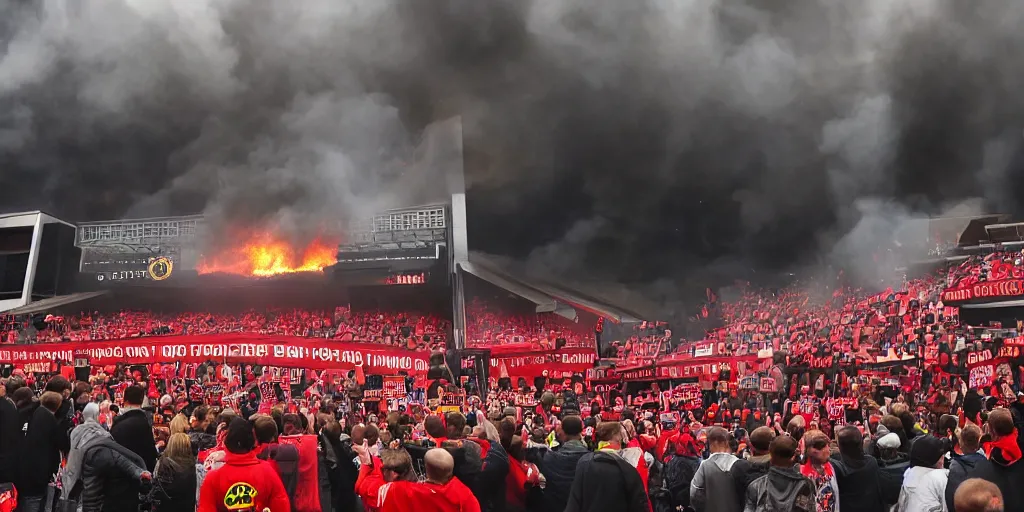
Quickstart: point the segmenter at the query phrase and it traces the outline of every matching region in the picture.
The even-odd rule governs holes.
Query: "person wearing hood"
[[[261,510],[268,509],[274,512],[290,512],[291,508],[287,494],[279,476],[271,464],[256,457],[256,437],[252,424],[243,418],[235,417],[229,423],[224,440],[226,453],[223,466],[208,473],[201,486],[198,512],[226,512],[238,510]]]
[[[742,483],[746,481],[746,472],[749,465],[732,454],[728,431],[720,427],[712,427],[707,434],[707,439],[710,455],[699,467],[690,484],[691,504],[696,511],[720,512],[739,511],[743,509]]]
[[[141,386],[133,385],[124,390],[124,405],[115,419],[111,428],[110,433],[115,441],[132,451],[144,460],[146,469],[150,471],[154,470],[158,454],[153,433],[152,416],[142,409],[142,405],[145,399],[145,390]]]
[[[618,454],[626,435],[621,423],[608,421],[600,423],[595,430],[599,448],[597,452],[584,454],[578,462],[565,512],[594,512],[614,510],[618,512],[649,512],[650,508],[649,500],[638,470]]]
[[[884,472],[889,474],[895,478],[899,486],[902,486],[903,475],[910,466],[910,462],[909,455],[899,451],[901,444],[901,439],[896,433],[888,433],[878,439],[876,446],[879,454],[878,461],[879,466]]]
[[[770,457],[771,465],[767,474],[756,479],[747,487],[744,512],[812,512],[816,510],[815,499],[816,489],[814,483],[798,471],[796,464],[798,453],[798,443],[793,437],[782,435],[773,439],[770,445]]]
[[[857,427],[847,426],[838,430],[837,439],[839,450],[839,458],[831,460],[836,473],[839,491],[839,502],[844,504],[844,509],[862,512],[885,512],[888,506],[884,500],[886,482],[875,458],[865,454],[863,450],[863,436]],[[899,491],[899,483],[892,478],[891,495],[896,496]]]
[[[921,436],[912,443],[910,457],[911,467],[906,471],[899,497],[896,510],[900,512],[935,511],[946,511],[945,493],[948,477],[948,470],[943,469],[945,449],[943,441],[933,436]]]
[[[141,457],[114,441],[109,432],[98,422],[99,408],[97,404],[88,404],[83,410],[83,422],[72,430],[69,456],[62,478],[63,491],[68,499],[80,499],[83,512],[101,511],[108,512],[125,512],[137,510],[141,485],[152,478]]]
[[[1006,510],[1024,510],[1024,462],[1022,462],[1022,449],[1018,431],[1014,426],[1011,412],[1004,408],[997,408],[988,414],[988,423],[992,441],[983,446],[988,456],[987,460],[979,461],[974,471],[967,474],[967,478],[981,478],[996,484],[1003,495]]]
[[[683,429],[675,436],[670,439],[667,446],[670,455],[665,464],[663,483],[667,487],[670,504],[673,510],[687,510],[691,505],[690,487],[694,476],[697,472],[701,463],[700,455],[701,449],[688,429]]]
[[[155,487],[151,495],[154,503],[153,512],[169,512],[194,510],[198,499],[198,490],[201,486],[205,472],[201,465],[197,464],[191,445],[190,435],[183,433],[175,433],[169,439],[166,448],[157,462],[154,477],[160,485]]]
[[[948,510],[955,510],[954,503],[954,498],[958,487],[975,473],[977,465],[987,460],[986,455],[981,448],[981,441],[982,433],[979,427],[969,423],[961,431],[959,437],[959,445],[963,454],[954,456],[950,464],[948,478],[945,493],[945,498]]]

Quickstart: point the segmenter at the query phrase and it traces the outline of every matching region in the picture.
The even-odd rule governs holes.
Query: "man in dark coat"
[[[883,512],[888,510],[882,491],[881,471],[875,458],[864,454],[863,434],[855,426],[845,426],[836,433],[839,447],[839,458],[831,460],[836,473],[840,499],[839,500],[844,509],[855,510],[859,512]],[[895,493],[898,494],[898,486]]]
[[[526,451],[526,457],[529,462],[533,462],[546,480],[546,487],[544,493],[544,512],[563,512],[566,507],[576,471],[577,464],[582,457],[590,452],[582,438],[583,423],[581,417],[572,415],[564,417],[559,427],[560,445],[554,449],[548,450],[544,448],[531,448]]]
[[[24,505],[24,510],[39,510],[43,499],[47,495],[47,486],[60,466],[61,452],[67,453],[70,449],[70,440],[66,431],[62,431],[55,416],[56,411],[60,408],[62,401],[61,395],[54,392],[46,392],[41,396],[38,407],[33,411],[24,441],[22,453],[29,456],[22,456],[20,470],[15,479],[15,484],[19,492],[19,509]]]
[[[18,388],[24,387],[24,380],[19,377],[10,377],[5,388],[6,395],[0,398],[0,483],[13,482],[15,478],[20,463],[19,458],[20,450],[24,440],[24,435],[21,428],[22,424],[19,420],[18,409],[10,398]]]
[[[945,499],[949,510],[955,510],[954,499],[957,488],[975,472],[978,464],[987,459],[985,454],[980,448],[982,432],[978,426],[969,424],[961,430],[958,443],[963,454],[954,457],[950,464],[945,491]]]
[[[649,512],[649,501],[639,471],[617,453],[622,447],[625,432],[619,422],[605,422],[598,425],[596,435],[602,449],[582,456],[578,462],[565,512],[601,512],[605,511],[628,512]]]
[[[141,408],[145,397],[145,391],[141,386],[135,385],[127,388],[124,392],[124,405],[121,409],[121,413],[116,417],[111,428],[110,432],[115,441],[140,456],[145,463],[148,471],[152,472],[155,466],[158,455],[152,430],[152,417]]]
[[[85,452],[82,463],[82,492],[81,499],[83,512],[132,512],[138,510],[141,482],[151,480],[152,476],[146,469],[142,458],[127,448],[108,438],[99,440]]]

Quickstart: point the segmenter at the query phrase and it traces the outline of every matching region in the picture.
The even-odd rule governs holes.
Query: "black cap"
[[[225,448],[230,452],[236,454],[245,454],[250,452],[255,448],[256,440],[252,424],[247,419],[236,417],[229,423],[225,439]]]
[[[917,467],[934,467],[938,461],[942,458],[945,452],[945,448],[943,442],[939,438],[929,435],[922,435],[913,440],[910,451],[910,461],[912,466]]]

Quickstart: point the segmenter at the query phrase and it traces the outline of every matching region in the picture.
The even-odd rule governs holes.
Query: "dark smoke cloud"
[[[980,209],[1016,212],[1020,181],[1024,74],[1024,3],[1010,1],[892,0],[679,1],[675,0],[308,0],[300,2],[91,0],[0,0],[0,178],[0,203],[7,208],[49,208],[76,219],[203,212],[232,223],[278,223],[290,227],[352,217],[409,200],[408,189],[424,184],[414,151],[426,124],[458,114],[463,121],[472,245],[568,275],[656,284],[658,290],[800,265],[845,246],[876,217],[891,225],[942,212],[965,198],[980,198]]]

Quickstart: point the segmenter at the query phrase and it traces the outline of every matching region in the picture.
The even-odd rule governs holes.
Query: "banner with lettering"
[[[320,339],[284,338],[253,335],[209,335],[205,336],[179,336],[149,337],[130,340],[63,343],[5,346],[0,347],[0,361],[6,361],[20,367],[27,363],[69,361],[88,356],[90,364],[99,366],[119,363],[136,364],[179,362],[186,364],[195,364],[210,361],[232,363],[253,363],[268,366],[349,370],[361,365],[367,374],[394,375],[401,371],[411,374],[425,373],[428,368],[429,352],[408,350],[372,344],[342,342]]]
[[[1018,279],[1005,279],[999,280],[979,282],[945,289],[942,293],[942,301],[946,306],[976,300],[995,300],[1009,298],[1014,298],[1024,295],[1024,280]]]
[[[529,378],[541,376],[546,370],[550,378],[559,378],[564,374],[583,373],[595,366],[596,354],[593,349],[583,349],[563,348],[556,351],[537,351],[531,354],[508,357],[491,357],[490,362],[492,374],[497,376],[499,367],[504,364],[510,377],[515,378],[520,377]]]
[[[383,380],[383,396],[387,399],[395,399],[404,398],[406,395],[405,377],[401,376],[385,376]]]

